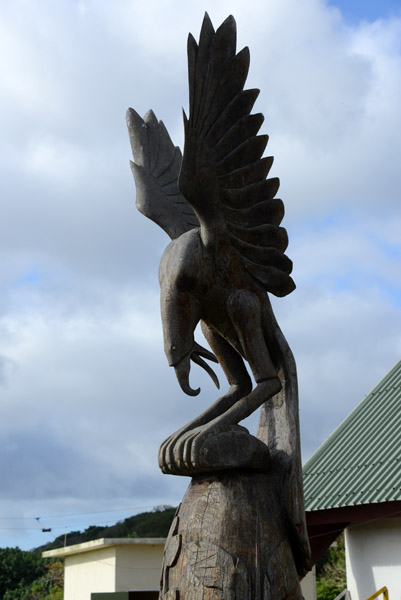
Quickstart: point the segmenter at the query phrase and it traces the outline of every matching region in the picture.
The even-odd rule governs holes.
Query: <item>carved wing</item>
[[[177,182],[182,160],[181,150],[175,147],[162,121],[158,121],[153,111],[149,111],[143,119],[130,107],[127,112],[127,122],[131,146],[135,162],[130,161],[131,167],[134,177],[137,191],[136,200],[137,207],[140,212],[158,224],[173,240],[189,230],[199,226],[198,220],[192,208],[184,197],[179,191]]]
[[[262,158],[268,139],[268,135],[257,135],[264,118],[262,114],[249,114],[260,91],[255,89],[243,90],[249,67],[249,51],[246,47],[236,55],[236,24],[232,15],[215,31],[206,12],[198,45],[190,33],[188,40],[188,60],[190,97],[189,118],[184,113],[185,143],[183,159],[179,182],[179,188],[194,209],[201,225],[202,238],[207,245],[214,243],[216,232],[226,237],[229,242],[239,253],[246,269],[270,292],[278,296],[284,296],[294,290],[295,284],[289,275],[292,270],[292,262],[284,253],[288,243],[287,231],[279,225],[284,215],[284,206],[281,200],[275,198],[279,185],[279,178],[266,179],[273,162],[273,157]]]

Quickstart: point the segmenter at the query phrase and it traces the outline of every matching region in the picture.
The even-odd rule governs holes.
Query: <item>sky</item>
[[[247,86],[262,89],[254,109],[266,116],[261,132],[270,134],[267,152],[276,158],[271,174],[280,178],[290,244],[287,253],[294,262],[295,293],[273,301],[275,313],[294,353],[298,368],[303,459],[307,460],[334,429],[401,357],[400,180],[401,6],[392,1],[256,0],[216,0],[211,4],[185,1],[89,0],[0,0],[0,200],[1,204],[0,339],[0,547],[17,545],[26,550],[92,524],[110,523],[154,506],[178,505],[190,480],[161,474],[157,465],[157,448],[165,438],[210,405],[217,395],[212,383],[196,365],[191,371],[191,385],[203,389],[195,399],[182,393],[164,355],[159,311],[158,264],[169,237],[136,210],[125,111],[130,105],[142,115],[151,107],[180,147],[183,143],[181,107],[188,107],[186,41],[189,30],[198,38],[205,8],[216,27],[230,14],[236,16],[239,48],[250,46],[251,63]],[[254,432],[256,417],[248,425]]]

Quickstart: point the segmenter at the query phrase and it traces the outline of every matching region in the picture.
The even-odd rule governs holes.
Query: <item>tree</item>
[[[45,562],[41,557],[40,553],[32,551],[23,551],[17,548],[0,548],[0,599],[3,599],[7,590],[13,590],[21,583],[25,585],[30,583],[40,576],[45,572]]]
[[[61,561],[56,561],[45,565],[46,573],[34,581],[30,584],[25,586],[21,584],[16,588],[5,593],[3,600],[63,600],[64,566]]]
[[[345,550],[344,539],[344,533],[337,540],[336,545],[329,548],[318,562],[316,568],[316,588],[318,600],[332,600],[346,588]]]

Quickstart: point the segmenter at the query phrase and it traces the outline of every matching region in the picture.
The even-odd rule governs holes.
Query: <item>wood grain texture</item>
[[[288,536],[287,526],[281,507],[279,483],[274,475],[248,472],[228,472],[193,478],[178,510],[166,543],[161,585],[160,599],[198,600],[302,600],[297,573]]]

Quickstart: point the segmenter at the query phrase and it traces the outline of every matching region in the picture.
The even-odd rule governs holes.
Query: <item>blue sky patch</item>
[[[28,270],[18,279],[17,284],[20,285],[32,284],[36,284],[40,283],[43,279],[43,274],[39,269],[35,268],[32,268]]]
[[[352,24],[355,24],[363,20],[374,21],[383,18],[387,18],[401,15],[401,6],[399,0],[333,0],[328,2],[328,5],[339,8],[345,19]]]

